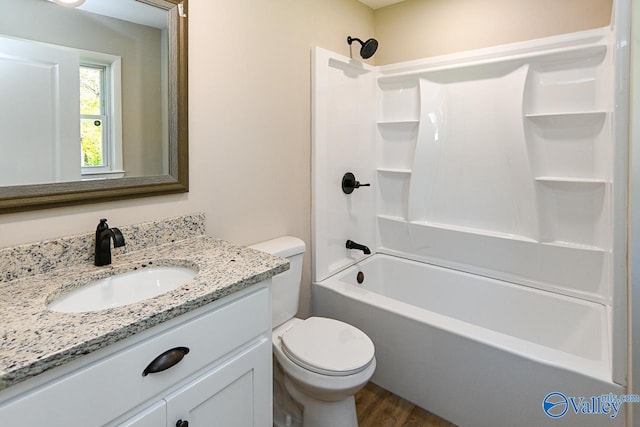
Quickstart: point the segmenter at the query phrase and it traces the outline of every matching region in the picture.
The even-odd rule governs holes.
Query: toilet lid
[[[318,317],[311,317],[295,326],[284,333],[281,338],[283,352],[296,364],[314,372],[326,375],[339,376],[350,375],[362,371],[371,363],[374,357],[374,346],[372,341],[365,333],[351,325],[333,319]]]

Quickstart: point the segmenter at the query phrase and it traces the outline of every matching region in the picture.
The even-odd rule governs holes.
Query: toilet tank
[[[298,311],[303,259],[306,248],[305,242],[298,238],[290,236],[284,236],[249,246],[251,248],[277,256],[288,259],[290,263],[290,269],[283,273],[277,275],[272,278],[272,329],[295,317]]]

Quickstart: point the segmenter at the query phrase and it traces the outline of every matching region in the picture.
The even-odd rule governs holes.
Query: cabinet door
[[[119,427],[156,427],[166,425],[166,402],[163,400],[147,408],[119,425]]]
[[[188,421],[189,427],[272,427],[272,387],[271,342],[263,337],[258,343],[212,368],[200,377],[166,397],[167,407],[167,427],[174,427],[179,420]]]

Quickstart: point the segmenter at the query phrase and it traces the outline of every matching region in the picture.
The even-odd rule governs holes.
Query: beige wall
[[[380,65],[469,50],[606,26],[610,23],[612,0],[409,0],[375,10],[375,35],[380,44],[376,59],[376,65]]]
[[[260,0],[191,0],[190,78],[198,85],[190,94],[190,138],[197,143],[191,149],[191,164],[198,175],[191,188],[208,215],[208,233],[243,243],[251,243],[281,235],[289,234],[303,238],[310,249],[310,210],[311,190],[310,159],[311,145],[310,138],[311,48],[316,45],[348,55],[346,39],[350,31],[359,34],[373,34],[373,12],[355,0],[280,0],[267,2]],[[308,285],[310,277],[310,255],[305,256],[304,283]],[[304,285],[301,298],[308,303],[310,287]]]
[[[190,169],[191,191],[185,194],[4,215],[0,215],[0,247],[8,246],[94,230],[99,218],[106,217],[112,227],[200,211],[207,213],[207,234],[246,244],[286,234],[300,236],[310,246],[310,49],[314,44],[348,56],[347,34],[367,38],[374,34],[374,12],[355,0],[189,0],[190,41],[189,45]],[[550,16],[556,2],[565,4],[564,10],[580,10],[582,15],[595,16],[593,26],[607,25],[609,3],[592,0],[531,0],[528,7],[511,8],[510,3],[524,4],[514,0],[437,0],[426,2],[410,0],[404,7],[413,8],[415,17],[385,16],[395,10],[388,8],[378,10],[376,36],[380,39],[379,64],[394,47],[413,46],[408,54],[411,58],[478,46],[480,34],[484,44],[527,39],[548,17],[539,17],[544,9]],[[421,39],[434,41],[423,49],[418,43],[397,40],[386,35],[383,26],[400,26],[396,32],[410,31],[402,37],[409,38],[419,29],[430,35]],[[502,21],[505,31],[490,39],[488,29],[492,31],[498,26],[487,23],[472,25],[479,16],[489,16]],[[440,6],[438,19],[447,21],[426,26],[417,18],[426,11],[430,7]],[[308,311],[310,258],[308,254],[305,258],[303,297],[303,314]],[[568,24],[564,32],[578,29],[567,12],[544,28]],[[486,5],[479,9],[475,3]]]
[[[310,50],[316,45],[347,55],[349,51],[345,40],[348,34],[363,35],[373,34],[373,11],[355,0],[189,0],[189,24],[190,192],[186,194],[15,214],[0,215],[0,247],[95,230],[99,218],[106,217],[112,227],[200,211],[207,213],[207,234],[246,244],[286,234],[300,236],[310,246]],[[308,254],[305,259],[305,285],[303,289],[303,314],[308,310],[310,259]]]

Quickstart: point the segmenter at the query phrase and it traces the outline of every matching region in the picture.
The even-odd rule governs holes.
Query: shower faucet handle
[[[342,189],[345,194],[350,194],[357,188],[368,186],[371,184],[368,183],[364,184],[357,181],[354,174],[350,172],[344,174],[342,181]]]

